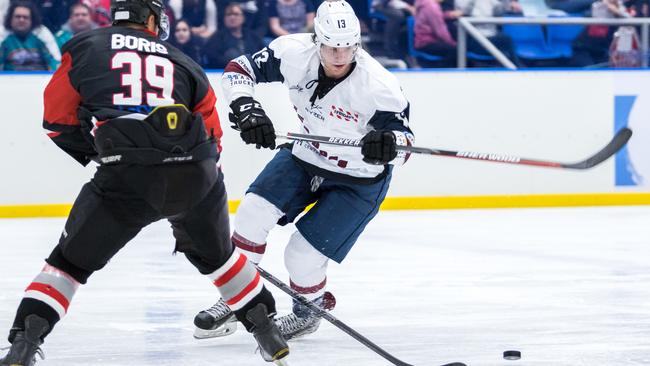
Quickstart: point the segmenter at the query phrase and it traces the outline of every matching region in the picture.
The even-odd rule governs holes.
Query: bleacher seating
[[[562,55],[562,57],[569,58],[573,56],[573,42],[581,33],[586,28],[582,25],[547,25],[547,46]]]
[[[532,60],[548,60],[562,58],[563,56],[559,50],[553,48],[548,45],[544,35],[543,29],[541,25],[531,25],[505,24],[502,28],[503,32],[512,39],[517,56],[523,59]]]
[[[411,16],[407,18],[408,47],[408,51],[411,56],[420,59],[430,61],[440,61],[444,59],[442,57],[417,50],[414,46],[414,23],[415,25],[414,17]]]

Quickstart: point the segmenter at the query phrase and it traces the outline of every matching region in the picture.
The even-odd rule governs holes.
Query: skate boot
[[[289,355],[289,348],[285,340],[279,330],[273,318],[268,313],[266,305],[260,303],[246,313],[246,319],[254,325],[251,331],[258,344],[263,359],[268,362],[274,362],[277,364],[284,364],[282,359]]]
[[[278,327],[283,336],[287,340],[292,340],[315,332],[318,328],[320,324],[321,319],[311,310],[294,299],[292,313],[281,317],[276,320]],[[333,309],[336,303],[334,296],[328,291],[323,295],[312,302],[324,310],[329,311]]]
[[[0,359],[0,366],[33,366],[36,362],[37,353],[41,359],[44,359],[43,351],[39,348],[43,342],[41,338],[49,329],[49,325],[46,320],[36,315],[32,314],[25,318],[25,330],[18,331],[15,336],[8,353],[4,358]]]
[[[220,300],[210,308],[200,312],[194,318],[195,329],[194,336],[197,339],[202,339],[226,336],[234,333],[237,328],[237,320],[235,316],[223,299],[218,299]]]

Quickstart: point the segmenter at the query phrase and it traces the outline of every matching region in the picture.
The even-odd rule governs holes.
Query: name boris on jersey
[[[117,34],[112,34],[111,41],[111,49],[124,49],[137,50],[141,52],[155,53],[164,54],[168,54],[167,48],[163,45],[159,43],[147,40],[148,39],[133,36],[116,33]]]

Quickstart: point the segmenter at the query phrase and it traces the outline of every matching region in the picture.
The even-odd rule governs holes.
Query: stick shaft
[[[316,315],[326,320],[365,346],[390,362],[394,365],[401,366],[412,366],[393,356],[346,324],[335,317],[296,292],[284,283],[268,272],[258,266],[257,268],[261,276],[308,308],[316,313]]]
[[[565,163],[554,161],[524,158],[512,155],[489,153],[484,153],[465,151],[455,151],[429,148],[412,146],[397,146],[397,150],[412,153],[482,161],[497,163],[565,169],[577,169],[579,170],[591,168],[603,162],[620,150],[627,142],[632,135],[632,131],[627,128],[622,128],[606,146],[588,158],[579,162],[573,163]],[[314,143],[320,143],[340,146],[361,147],[361,140],[293,133],[291,132],[283,134],[277,133],[277,137],[293,141],[304,141]]]

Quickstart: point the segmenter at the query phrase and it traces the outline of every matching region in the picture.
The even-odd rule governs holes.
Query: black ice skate
[[[246,313],[246,317],[253,325],[251,331],[259,346],[260,352],[264,360],[268,362],[274,362],[278,364],[284,364],[283,359],[289,355],[289,348],[272,317],[268,313],[266,305],[260,303]]]
[[[317,316],[311,309],[294,300],[293,307],[293,313],[281,317],[276,320],[279,329],[285,339],[288,340],[294,339],[313,333],[317,330],[320,324],[321,318]],[[336,301],[333,295],[329,292],[325,292],[324,295],[314,300],[313,303],[324,310],[329,311],[334,308]]]
[[[17,332],[7,355],[0,360],[0,366],[33,366],[36,362],[37,353],[41,359],[44,359],[43,351],[39,348],[43,342],[41,338],[49,329],[49,325],[46,320],[36,315],[32,314],[25,318],[25,329]]]
[[[195,316],[194,321],[195,327],[194,337],[197,339],[203,339],[216,337],[220,337],[232,334],[237,330],[237,320],[234,314],[225,302],[221,298],[220,300],[210,308],[202,311]]]

